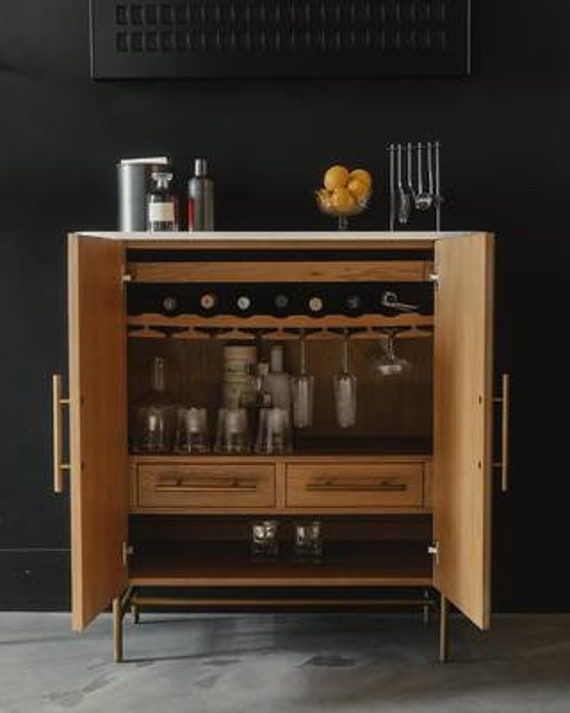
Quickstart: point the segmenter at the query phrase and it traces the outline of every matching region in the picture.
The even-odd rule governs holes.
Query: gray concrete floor
[[[144,615],[140,627],[125,621],[127,663],[116,665],[111,662],[111,617],[102,615],[83,635],[71,634],[68,615],[0,613],[0,712],[5,713],[67,712],[152,713],[365,713],[452,713],[570,713],[570,616],[496,616],[492,632],[480,633],[462,619],[451,619],[453,661],[446,665],[436,664],[436,624],[423,625],[415,616],[349,614]]]

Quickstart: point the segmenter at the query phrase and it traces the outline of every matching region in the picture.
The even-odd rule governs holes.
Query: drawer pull
[[[319,481],[307,483],[306,490],[310,492],[340,492],[344,491],[351,492],[405,492],[408,488],[408,483],[396,482],[388,480],[361,482],[351,480],[347,481],[326,479]]]
[[[173,480],[160,482],[155,485],[155,491],[162,492],[198,492],[202,493],[211,492],[255,492],[257,489],[257,479],[233,479],[219,480],[218,482],[208,481],[190,480],[180,477]]]

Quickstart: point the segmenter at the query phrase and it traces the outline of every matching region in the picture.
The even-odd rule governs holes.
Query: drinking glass
[[[314,521],[298,522],[294,524],[295,533],[294,548],[294,552],[295,558],[301,561],[307,561],[314,562],[322,559],[323,551],[323,533],[321,521],[315,520]]]
[[[278,535],[278,520],[265,520],[252,523],[251,530],[251,553],[254,558],[265,559],[273,559],[277,557],[279,548]]]
[[[190,408],[179,407],[177,414],[177,429],[175,450],[180,453],[190,453],[203,454],[210,452],[210,447],[207,420],[207,412],[205,408],[188,407]]]
[[[303,334],[300,343],[300,374],[292,376],[291,383],[292,406],[293,412],[293,424],[295,428],[301,429],[311,427],[313,419],[314,385],[314,378],[311,374],[307,373],[307,355],[306,340]]]
[[[395,348],[395,343],[397,336],[397,330],[392,328],[385,331],[386,336],[385,340],[380,344],[381,350],[379,355],[375,354],[372,358],[372,366],[382,378],[398,378],[410,370],[412,366],[408,360],[397,356]]]
[[[349,344],[348,337],[346,334],[342,346],[342,371],[333,377],[333,384],[335,400],[336,417],[337,423],[340,428],[348,428],[355,425],[357,413],[357,380],[354,374],[350,373],[349,356]]]
[[[255,447],[255,452],[261,454],[283,454],[291,452],[291,438],[290,417],[289,412],[285,409],[277,407],[265,407],[260,410],[257,437]]]
[[[168,410],[160,406],[147,405],[138,409],[136,417],[136,429],[135,452],[146,454],[160,454],[167,453],[171,444],[169,436],[170,427],[170,414]]]
[[[231,454],[242,454],[250,452],[250,442],[247,413],[246,408],[220,408],[218,411],[218,418],[216,434],[215,449],[216,453]]]

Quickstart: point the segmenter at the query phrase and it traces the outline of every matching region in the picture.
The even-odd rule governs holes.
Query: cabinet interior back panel
[[[215,77],[279,77],[461,76],[470,73],[470,0],[189,0],[185,2],[127,2],[115,0],[91,0],[92,77],[96,79]]]

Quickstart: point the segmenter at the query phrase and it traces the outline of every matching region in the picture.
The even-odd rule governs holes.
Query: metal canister
[[[170,165],[170,160],[167,156],[158,158],[122,159],[117,165],[118,193],[118,230],[124,232],[135,232],[147,230],[146,197],[152,186],[152,173]]]

